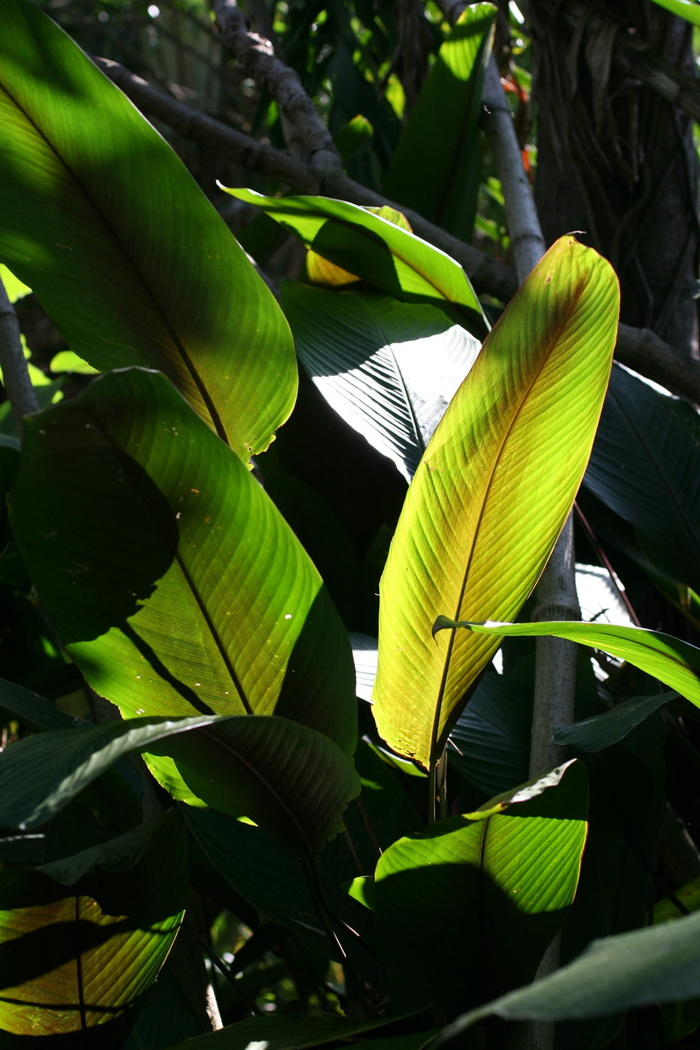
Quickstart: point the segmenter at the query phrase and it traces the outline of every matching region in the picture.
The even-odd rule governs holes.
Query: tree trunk
[[[605,6],[586,0],[536,0],[532,12],[536,24],[533,44],[535,67],[535,100],[538,105],[538,160],[535,194],[547,243],[568,231],[584,231],[582,239],[606,256],[617,270],[622,286],[622,320],[630,325],[649,328],[690,356],[697,357],[697,306],[695,298],[698,255],[697,192],[697,161],[690,118],[617,68],[614,57],[615,40],[625,33],[643,48],[649,47],[684,72],[693,73],[692,28],[648,0],[610,0]]]

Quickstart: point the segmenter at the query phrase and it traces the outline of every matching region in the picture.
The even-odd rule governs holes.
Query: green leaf
[[[465,307],[470,329],[480,336],[484,335],[488,327],[478,300],[461,266],[445,253],[368,209],[350,203],[322,197],[266,197],[251,190],[222,188],[228,193],[260,208],[299,237],[308,249],[394,297],[410,301],[418,296]]]
[[[75,718],[54,705],[48,700],[19,685],[0,679],[0,710],[5,716],[18,720],[21,724],[34,731],[66,729],[74,727],[77,722]]]
[[[480,180],[481,156],[479,129],[485,68],[490,54],[496,9],[492,4],[482,3],[467,7],[443,43],[406,124],[385,176],[383,188],[388,197],[416,210],[426,218],[467,241],[471,238]],[[436,119],[436,114],[442,114],[444,119]]]
[[[397,1017],[381,1020],[355,1021],[328,1013],[310,1012],[299,1015],[279,1011],[263,1017],[250,1018],[228,1026],[218,1031],[177,1045],[169,1050],[218,1050],[244,1050],[264,1044],[266,1050],[297,1050],[324,1045],[332,1045],[336,1042],[344,1044],[352,1037],[397,1022]]]
[[[138,368],[100,377],[81,396],[27,421],[19,480],[13,491],[11,514],[25,564],[64,643],[94,689],[120,706],[123,715],[278,714],[315,727],[351,753],[354,748],[356,714],[351,653],[345,630],[309,558],[273,504],[240,460],[199,420],[165,378]]]
[[[449,767],[454,767],[467,781],[486,794],[498,793],[523,780],[528,775],[532,711],[532,686],[513,675],[505,676],[487,670],[451,732],[447,751]]]
[[[441,820],[418,834],[397,840],[381,857],[376,870],[375,903],[380,953],[386,964],[392,1002],[399,1010],[406,1004],[441,1003],[452,1016],[469,1000],[477,1004],[502,989],[533,978],[543,952],[557,932],[574,897],[586,835],[587,792],[585,771],[579,762],[555,771],[542,781],[528,784],[486,804],[480,812]]]
[[[440,615],[435,623],[434,632],[464,628],[473,634],[499,636],[542,636],[562,638],[595,648],[628,662],[660,680],[696,705],[700,707],[700,649],[670,635],[632,626],[628,627],[598,623],[559,621],[516,624],[488,621],[480,622],[458,622]]]
[[[642,547],[658,567],[673,579],[696,589],[700,588],[700,466],[698,454],[700,443],[700,420],[694,408],[685,402],[659,392],[617,365],[612,372],[610,386],[584,481],[585,486],[618,515],[633,525],[639,536]]]
[[[700,26],[700,4],[695,0],[655,0],[653,1],[673,14],[691,23],[695,26]]]
[[[292,328],[300,361],[330,405],[377,450],[391,459],[409,482],[428,442],[454,394],[478,354],[480,343],[439,308],[428,304],[406,304],[382,295],[331,292],[292,281],[282,284],[281,301]]]
[[[608,711],[596,716],[565,726],[555,726],[553,734],[553,742],[565,746],[573,746],[582,751],[595,752],[617,743],[656,710],[677,697],[676,692],[666,692],[652,695],[632,697]]]
[[[100,370],[127,365],[147,365],[165,372],[206,422],[245,459],[268,446],[274,431],[289,416],[296,394],[296,371],[290,334],[280,310],[224,224],[172,150],[122,94],[53,22],[27,0],[5,0],[0,11],[0,198],[0,258],[34,290],[74,351]]]
[[[142,858],[131,870],[84,880],[70,893],[47,878],[25,870],[4,869],[0,876],[0,1030],[22,1035],[58,1035],[107,1023],[133,1006],[154,981],[180,926],[187,889],[187,841],[177,813],[171,812],[162,822]]]
[[[173,758],[182,777],[197,797],[220,811],[253,818],[285,844],[299,853],[313,853],[341,828],[341,814],[349,799],[360,792],[360,782],[351,760],[324,735],[292,721],[280,717],[243,716],[228,719],[202,716],[188,719],[133,719],[94,726],[79,726],[71,731],[47,732],[18,741],[0,755],[0,825],[28,830],[43,825],[120,757],[132,751],[161,753]]]
[[[521,988],[465,1015],[443,1031],[440,1044],[457,1036],[477,1021],[493,1013],[508,1020],[526,1019],[555,1021],[608,1015],[652,1003],[674,1002],[697,997],[700,984],[700,913],[660,925],[594,941],[586,951],[569,965],[527,987]]]
[[[549,250],[504,312],[434,434],[408,492],[380,585],[379,665],[374,694],[374,713],[380,734],[394,750],[427,768],[438,759],[468,693],[499,644],[459,632],[433,639],[430,631],[436,617],[450,609],[461,610],[453,619],[514,618],[541,573],[573,502],[589,455],[608,380],[617,325],[618,287],[613,270],[600,256],[566,236]],[[508,617],[495,611],[508,608]]]

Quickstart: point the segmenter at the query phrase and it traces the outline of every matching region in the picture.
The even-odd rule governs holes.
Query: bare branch
[[[93,58],[95,63],[145,114],[162,121],[185,138],[195,140],[214,148],[223,156],[230,157],[251,173],[261,174],[287,184],[302,193],[318,193],[319,181],[309,166],[284,152],[233,129],[157,89],[118,63],[102,58]]]
[[[95,58],[96,63],[146,115],[162,121],[186,138],[207,144],[238,163],[249,172],[275,179],[301,194],[323,194],[362,205],[377,206],[388,204],[405,213],[416,234],[449,254],[463,266],[478,293],[485,293],[504,301],[510,299],[517,289],[517,278],[510,267],[456,238],[413,211],[370,190],[345,175],[328,177],[322,182],[309,166],[285,153],[235,130],[155,88],[117,63]],[[675,394],[700,404],[700,362],[690,361],[677,349],[662,340],[651,331],[620,324],[616,356],[624,364],[659,383]]]
[[[306,93],[297,74],[276,56],[269,40],[249,30],[243,13],[238,9],[235,0],[211,0],[223,43],[237,58],[244,73],[276,100],[282,116],[293,129],[295,143],[289,142],[290,148],[296,146],[302,159],[308,160],[313,170],[324,175],[342,172],[342,163],[334,144],[330,132],[319,115],[312,101]]]
[[[28,369],[21,342],[19,325],[15,310],[0,279],[0,365],[7,394],[18,428],[21,428],[24,415],[39,411],[39,405],[29,375]]]

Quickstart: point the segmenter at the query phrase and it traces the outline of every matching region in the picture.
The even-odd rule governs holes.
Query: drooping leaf
[[[471,239],[481,172],[481,150],[478,125],[481,111],[484,74],[490,52],[496,9],[492,4],[480,3],[466,8],[443,43],[406,123],[384,179],[383,188],[388,197],[418,211],[422,216],[467,241]],[[436,114],[444,114],[444,119],[436,119]]]
[[[394,750],[428,767],[438,758],[468,692],[499,644],[456,632],[433,639],[430,632],[436,617],[450,608],[464,610],[453,619],[485,619],[508,607],[513,618],[535,584],[569,512],[587,461],[608,380],[617,324],[618,288],[614,272],[604,260],[568,237],[557,242],[543,258],[500,318],[433,436],[410,487],[380,585],[379,665],[374,694],[374,711],[379,732]]]
[[[642,547],[658,567],[673,579],[697,590],[700,586],[700,422],[696,411],[686,402],[659,392],[620,366],[615,366],[584,483],[599,499],[635,528]]]
[[[662,706],[678,697],[676,692],[665,692],[656,694],[632,697],[608,711],[596,716],[565,726],[555,726],[553,734],[553,742],[565,746],[573,746],[582,751],[597,751],[614,744],[621,740],[638,725]]]
[[[345,805],[361,788],[351,760],[327,736],[285,718],[246,716],[227,718],[201,716],[182,719],[135,719],[38,734],[15,743],[0,755],[0,825],[28,830],[42,825],[123,755],[133,751],[163,754],[173,758],[182,777],[195,796],[219,811],[253,818],[289,847],[301,853],[313,853],[340,828],[340,818]]]
[[[245,466],[195,415],[163,376],[135,368],[101,377],[81,396],[27,421],[22,467],[12,498],[12,518],[25,563],[60,636],[95,690],[119,705],[124,715],[279,714],[318,728],[351,753],[356,735],[352,661],[346,633],[315,568],[284,520]]]
[[[481,344],[436,306],[428,304],[406,304],[382,295],[331,292],[294,282],[284,282],[280,299],[292,328],[299,359],[330,405],[377,450],[391,459],[409,482],[421,457],[450,400],[474,362]]]
[[[480,304],[461,266],[445,253],[372,211],[350,203],[322,197],[266,197],[251,190],[223,188],[233,196],[263,209],[266,213],[295,233],[310,250],[392,296],[409,301],[417,296],[456,304],[465,308],[465,319],[476,335],[483,336],[488,329]]]
[[[498,990],[532,978],[544,951],[559,928],[574,897],[586,835],[587,788],[584,767],[575,764],[555,771],[541,784],[531,784],[484,805],[482,812],[444,819],[418,834],[397,841],[383,853],[376,870],[375,900],[380,952],[385,962],[394,1005],[442,1003],[452,1016],[468,999],[477,1004]]]
[[[494,1014],[510,1020],[527,1019],[554,1021],[607,1015],[648,1004],[680,1001],[697,997],[700,986],[700,914],[694,914],[664,924],[594,941],[584,953],[567,966],[527,987],[520,988],[462,1017],[442,1032],[440,1045],[458,1036],[468,1027],[489,1014]]]
[[[480,622],[459,622],[440,616],[435,625],[435,632],[465,628],[470,633],[495,636],[548,636],[562,638],[595,648],[633,664],[659,680],[700,707],[700,649],[673,636],[637,627],[569,621],[547,621],[517,624],[490,621]]]
[[[289,415],[296,395],[296,373],[290,334],[280,310],[227,228],[169,146],[77,46],[29,0],[6,0],[0,10],[0,198],[0,258],[32,288],[75,352],[101,370],[128,365],[147,365],[167,374],[200,415],[244,459],[267,446],[274,431]]]

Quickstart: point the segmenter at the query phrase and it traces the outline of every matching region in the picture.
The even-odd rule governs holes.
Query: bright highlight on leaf
[[[4,0],[0,8],[0,199],[0,259],[34,290],[74,351],[100,370],[136,364],[159,369],[168,376],[204,420],[245,460],[265,447],[292,410],[297,380],[291,336],[281,311],[227,228],[167,143],[65,34],[29,0]]]
[[[617,281],[609,263],[568,236],[558,241],[546,254],[504,312],[434,434],[409,489],[380,586],[379,662],[373,709],[380,734],[394,750],[427,768],[437,760],[472,686],[498,646],[498,641],[459,631],[432,637],[433,622],[450,609],[459,610],[454,620],[513,619],[539,577],[573,503],[590,452],[608,380],[616,334],[619,297]]]
[[[407,301],[417,296],[453,303],[465,308],[465,315],[474,333],[483,336],[488,328],[481,306],[462,267],[444,252],[368,209],[346,202],[320,197],[266,197],[248,189],[229,189],[222,187],[228,193],[259,208],[297,235],[307,248],[386,293]]]

